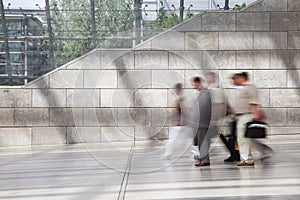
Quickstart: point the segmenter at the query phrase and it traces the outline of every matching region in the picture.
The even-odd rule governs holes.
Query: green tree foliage
[[[185,16],[184,20],[187,20],[193,17],[194,15],[195,14],[190,11],[188,11]]]
[[[168,16],[167,11],[166,11],[162,1],[160,1],[161,6],[158,11],[157,13],[157,17],[155,21],[155,26],[160,27],[161,27],[165,20],[167,20]]]
[[[239,11],[245,8],[246,6],[246,4],[244,3],[240,5],[236,4],[233,9],[234,10],[238,10]]]
[[[152,36],[163,31],[171,28],[178,24],[179,24],[180,20],[178,15],[173,11],[171,12],[166,10],[163,4],[163,1],[160,1],[160,7],[157,12],[157,17],[154,23],[149,23],[149,22],[145,20],[143,21],[144,29],[147,30],[147,33],[152,33]],[[189,10],[188,10],[185,15],[184,21],[185,20],[187,20],[194,16],[194,14]],[[146,35],[145,32],[144,35]]]
[[[161,0],[160,3],[161,5],[157,13],[157,19],[156,19],[154,24],[156,28],[156,29],[160,29],[165,30],[163,29],[168,29],[178,24],[180,20],[179,19],[178,15],[175,13],[168,14],[163,5],[163,3]]]
[[[53,36],[90,37],[93,35],[92,28],[92,15],[90,1],[88,0],[51,0],[51,19],[53,30]],[[125,0],[95,0],[96,35],[100,37],[125,36],[132,36],[133,23],[132,2]],[[76,58],[93,49],[93,43],[91,39],[73,40],[63,39],[65,40],[55,40],[54,43],[55,51],[54,55],[56,63],[59,66],[75,58]],[[112,40],[98,39],[96,41],[97,47],[110,48],[131,47],[133,41],[129,40],[116,39]]]

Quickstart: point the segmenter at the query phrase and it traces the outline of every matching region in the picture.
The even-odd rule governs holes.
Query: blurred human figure
[[[224,162],[229,162],[240,161],[240,154],[238,149],[236,133],[236,120],[234,116],[234,112],[230,103],[228,96],[227,96],[223,93],[222,92],[224,103],[224,111],[222,111],[222,114],[224,114],[231,120],[228,122],[229,128],[229,135],[226,135],[225,137],[224,133],[221,133],[220,136],[221,139],[224,144],[228,150],[230,154],[230,155],[228,158],[224,159]],[[225,120],[223,121],[228,121],[226,120]]]
[[[203,80],[199,77],[194,77],[192,82],[193,88],[199,90],[200,92],[195,103],[195,104],[192,109],[192,116],[191,124],[190,124],[194,130],[196,134],[196,136],[194,140],[197,140],[198,145],[200,154],[199,162],[195,164],[196,167],[205,166],[206,166],[210,165],[209,150],[211,137],[211,133],[209,132],[209,128],[211,120],[212,113],[211,112],[212,107],[211,102],[211,98],[208,89],[204,87],[204,85]]]
[[[217,131],[216,135],[220,134],[219,133],[217,129],[221,126],[224,118],[226,109],[225,102],[225,97],[224,92],[219,86],[217,82],[217,75],[213,72],[207,72],[205,75],[205,79],[207,83],[207,85],[211,99],[212,103],[212,117],[210,125],[212,126],[216,126],[217,127],[216,131]]]
[[[196,104],[197,106],[197,100],[200,93],[200,89],[202,85],[201,83],[201,86],[198,82],[198,78],[200,82],[202,80],[198,77],[194,77],[191,84],[192,84],[193,89],[197,90],[196,91],[196,97],[197,98],[193,99],[192,105],[190,107],[190,113],[191,115],[189,116],[190,120],[190,123],[193,124],[193,118],[198,118],[192,115],[194,114],[193,109]],[[198,144],[198,138],[197,133],[194,133],[193,142],[191,148],[192,156],[194,160],[199,161],[200,159],[200,154]],[[196,78],[196,83],[195,81]]]
[[[174,105],[175,107],[174,112],[172,115],[172,123],[174,126],[169,127],[169,140],[165,148],[165,151],[163,157],[166,158],[170,159],[175,148],[179,148],[185,145],[183,145],[186,141],[187,136],[185,132],[186,130],[184,126],[186,125],[187,108],[184,104],[184,100],[182,88],[182,84],[178,82],[175,86],[175,91],[174,91],[176,98]]]
[[[273,150],[266,145],[262,144],[257,141],[253,139],[247,138],[245,137],[246,123],[258,118],[259,116],[259,111],[258,92],[255,86],[248,82],[248,75],[245,71],[234,75],[233,78],[233,82],[236,87],[236,96],[234,108],[236,118],[237,122],[237,139],[240,151],[241,162],[236,165],[241,166],[254,166],[254,160],[251,151],[250,147],[253,146],[257,150],[262,153],[263,157],[267,157],[273,155]]]
[[[224,144],[228,149],[230,153],[231,154],[229,158],[228,158],[223,161],[228,162],[239,161],[239,151],[235,149],[235,142],[236,124],[234,120],[230,123],[230,133],[228,141],[223,134],[220,134],[220,131],[223,125],[225,115],[231,113],[230,106],[228,106],[229,102],[225,101],[225,97],[224,90],[219,87],[216,73],[212,72],[206,72],[205,77],[211,97],[212,101],[212,110],[211,129],[215,131],[215,136],[220,136],[221,139]]]
[[[185,125],[185,122],[186,108],[184,104],[184,100],[182,88],[182,84],[181,83],[177,83],[175,86],[175,93],[176,97],[175,108],[176,108],[175,112],[173,116],[173,121],[176,126],[181,126]]]
[[[229,122],[229,128],[230,133],[227,137],[221,133],[220,136],[220,137],[222,141],[229,151],[230,152],[230,156],[228,158],[224,159],[224,162],[231,162],[240,161],[240,155],[237,144],[236,129],[236,120],[233,118],[231,122]]]

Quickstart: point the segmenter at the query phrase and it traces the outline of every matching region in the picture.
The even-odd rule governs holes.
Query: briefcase
[[[245,137],[248,138],[265,138],[266,136],[268,127],[266,123],[262,121],[251,121],[246,124],[246,130]]]

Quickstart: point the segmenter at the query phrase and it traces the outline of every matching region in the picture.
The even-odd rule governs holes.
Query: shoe
[[[237,166],[254,166],[254,162],[249,162],[243,161],[239,163],[238,162]]]
[[[224,159],[224,162],[234,162],[236,160],[234,158],[230,157],[226,158],[228,159]]]
[[[194,164],[195,167],[208,166],[210,166],[210,162],[201,162]]]
[[[240,158],[236,159],[233,157],[231,156],[226,159],[224,159],[224,162],[235,162],[235,161],[239,162],[240,160]]]

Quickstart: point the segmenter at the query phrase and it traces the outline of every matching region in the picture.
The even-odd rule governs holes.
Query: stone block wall
[[[196,75],[202,75],[207,71],[215,71],[219,76],[219,82],[229,97],[234,97],[234,89],[231,84],[229,77],[235,72],[245,71],[249,72],[251,81],[255,83],[260,91],[261,104],[268,116],[268,121],[271,126],[270,134],[300,134],[300,0],[263,0],[255,3],[240,12],[222,11],[201,13],[190,20],[154,37],[133,49],[123,50],[105,50],[97,49],[45,75],[39,79],[23,87],[0,87],[0,146],[29,145],[69,144],[83,142],[99,142],[143,140],[156,138],[161,139],[168,137],[168,128],[171,124],[170,117],[173,111],[174,101],[173,87],[176,82],[184,83],[185,95],[189,97],[196,97],[190,85],[190,79]]]

